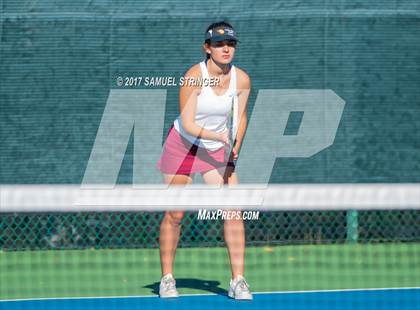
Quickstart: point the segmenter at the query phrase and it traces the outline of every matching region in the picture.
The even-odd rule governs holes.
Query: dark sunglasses
[[[236,41],[232,40],[229,40],[225,41],[221,41],[215,42],[211,42],[211,46],[214,47],[218,48],[222,47],[226,45],[229,47],[236,47],[237,43]]]

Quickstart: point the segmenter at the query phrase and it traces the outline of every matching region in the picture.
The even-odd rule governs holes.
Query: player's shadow
[[[200,290],[209,292],[220,295],[227,295],[227,291],[219,287],[220,283],[219,281],[207,280],[196,279],[188,278],[180,278],[176,280],[176,285],[177,289],[187,288]],[[159,288],[160,282],[155,282],[155,283],[144,286],[146,288],[150,288],[154,294],[159,294]]]

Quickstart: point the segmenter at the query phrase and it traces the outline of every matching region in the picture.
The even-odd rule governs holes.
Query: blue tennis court
[[[50,310],[54,309],[67,310],[90,309],[103,310],[154,309],[161,310],[182,309],[198,309],[202,310],[225,309],[241,309],[245,310],[264,309],[303,310],[320,310],[324,309],[337,310],[377,310],[420,310],[420,288],[411,288],[407,289],[383,289],[315,292],[255,293],[253,302],[241,302],[230,299],[222,295],[192,295],[182,296],[177,299],[161,299],[154,296],[141,297],[84,298],[28,300],[4,301],[0,303],[0,310],[17,310],[23,309],[28,310],[37,309]]]

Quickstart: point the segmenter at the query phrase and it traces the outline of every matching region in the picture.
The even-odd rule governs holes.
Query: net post
[[[347,221],[347,243],[355,244],[358,240],[358,211],[356,210],[347,210],[347,215],[346,213]]]

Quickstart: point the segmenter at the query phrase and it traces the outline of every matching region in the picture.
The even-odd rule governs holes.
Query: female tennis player
[[[207,185],[238,184],[234,163],[238,156],[247,125],[246,107],[251,85],[249,77],[244,71],[232,65],[237,42],[236,32],[228,22],[219,22],[210,25],[206,30],[203,48],[206,54],[206,59],[190,68],[184,76],[184,82],[180,89],[180,115],[174,122],[167,135],[162,154],[157,166],[162,173],[166,184],[186,185],[192,183],[194,173],[200,173]],[[245,231],[242,219],[224,220],[224,236],[230,260],[232,276],[228,294],[231,298],[248,300],[253,298],[244,276]],[[160,227],[160,253],[162,272],[162,277],[160,285],[160,297],[179,297],[173,275],[173,264],[180,233],[180,225],[184,215],[184,211],[172,211],[165,214]],[[236,136],[231,143],[229,137],[231,133],[227,125],[229,113],[236,104],[237,109],[233,109],[238,117],[236,121]]]

